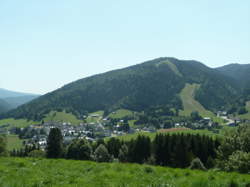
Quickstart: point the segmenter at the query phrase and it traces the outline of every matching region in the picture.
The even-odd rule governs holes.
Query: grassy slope
[[[61,187],[72,186],[76,187],[80,186],[89,187],[143,187],[147,186],[158,187],[162,186],[181,187],[201,187],[205,186],[222,187],[232,186],[233,183],[243,187],[250,183],[249,175],[243,175],[235,173],[228,173],[211,171],[205,172],[193,170],[193,171],[186,169],[175,169],[160,167],[156,167],[144,165],[112,163],[98,163],[83,161],[59,160],[33,159],[7,158],[0,158],[0,186],[9,187],[17,187],[46,186]]]
[[[39,123],[40,122],[28,121],[24,119],[18,119],[18,120],[11,118],[6,119],[0,120],[0,126],[8,124],[10,124],[10,127],[21,127],[19,128],[23,127],[26,127],[33,124]]]
[[[237,116],[241,119],[246,119],[250,120],[250,102],[249,100],[246,104],[246,108],[248,111],[248,113],[241,115]]]
[[[22,142],[24,142],[20,139],[19,138],[17,135],[7,135],[7,149],[10,151],[14,149],[20,149],[22,146]]]
[[[44,119],[44,122],[52,121],[55,122],[69,122],[75,125],[79,125],[82,121],[77,119],[72,113],[60,112],[51,111],[49,114],[48,113]]]
[[[96,123],[100,122],[104,114],[104,111],[95,111],[97,112],[90,113],[87,118],[86,121],[89,123]],[[96,115],[96,114],[100,116],[98,117],[91,117],[91,115]]]
[[[124,109],[120,109],[116,111],[115,112],[108,115],[109,118],[117,119],[118,118],[124,118],[124,117],[133,115],[133,112],[129,110]]]
[[[223,123],[225,122],[220,118],[216,117],[212,112],[207,110],[197,101],[194,98],[195,91],[200,88],[198,87],[201,85],[195,84],[186,84],[185,88],[181,91],[180,96],[183,103],[184,111],[182,111],[181,110],[180,115],[186,116],[190,116],[190,114],[194,111],[198,111],[202,117],[208,117],[212,118],[214,122]]]
[[[194,99],[194,95],[196,90],[200,88],[198,87],[201,85],[195,84],[186,84],[185,88],[181,91],[180,95],[183,103],[184,109],[184,111],[181,111],[181,115],[188,116],[194,111],[199,111],[200,115],[201,115],[204,117],[214,117],[214,114],[211,112],[207,110],[198,102]]]

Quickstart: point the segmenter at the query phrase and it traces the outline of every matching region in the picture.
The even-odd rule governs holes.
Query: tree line
[[[91,142],[84,139],[76,139],[67,145],[63,144],[63,137],[59,128],[51,129],[48,139],[47,146],[45,152],[35,145],[19,150],[13,150],[10,155],[12,156],[27,157],[36,157],[61,158],[79,160],[90,160],[98,162],[111,162],[118,161],[124,163],[131,163],[148,164],[180,168],[188,168],[203,169],[218,168],[227,171],[235,171],[243,173],[250,173],[250,124],[245,124],[226,132],[224,139],[214,138],[206,135],[196,134],[185,134],[181,133],[169,134],[157,134],[152,140],[150,137],[143,135],[139,135],[133,139],[125,141],[118,138],[111,138],[107,140],[100,139],[95,142]],[[0,156],[6,156],[6,137],[0,135]]]
[[[110,162],[116,160],[122,162],[138,163],[141,164],[145,163],[164,166],[168,166],[181,168],[185,168],[189,166],[192,160],[198,157],[204,163],[207,168],[213,167],[214,160],[216,157],[216,150],[219,145],[219,140],[213,138],[205,135],[195,134],[158,134],[151,141],[150,137],[143,135],[139,135],[134,139],[128,141],[124,141],[117,138],[111,138],[105,141],[102,138],[95,142],[90,142],[84,139],[75,139],[70,145],[63,145],[63,137],[59,128],[55,128],[50,131],[48,139],[46,151],[46,158],[62,158],[80,160],[93,160],[99,162]],[[33,145],[30,149],[26,148],[19,155],[17,151],[12,152],[12,156],[27,156],[33,154],[29,152],[36,150]],[[24,152],[28,150],[28,153]]]

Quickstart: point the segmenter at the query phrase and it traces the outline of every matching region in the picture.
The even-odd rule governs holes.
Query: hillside
[[[186,84],[185,88],[181,91],[180,96],[183,103],[183,110],[181,111],[181,115],[188,116],[194,111],[199,111],[200,115],[201,115],[204,117],[213,117],[214,115],[213,113],[207,110],[198,102],[194,99],[196,91],[199,89],[200,85],[196,84]]]
[[[232,98],[238,93],[236,84],[233,83],[232,79],[219,73],[218,71],[210,68],[197,61],[186,61],[173,58],[160,58],[126,68],[105,73],[89,77],[76,81],[61,88],[53,92],[47,94],[0,117],[7,117],[24,118],[36,120],[40,120],[51,111],[60,111],[65,110],[74,114],[79,117],[87,112],[103,111],[107,114],[113,111],[121,108],[136,111],[141,111],[153,106],[168,106],[174,108],[183,109],[182,102],[179,96],[180,93],[187,83],[195,83],[200,85],[194,97],[205,108],[209,110],[215,111],[229,105]]]
[[[40,159],[0,158],[0,170],[2,174],[0,176],[0,186],[10,187],[12,186],[19,187],[23,186],[27,187],[36,186],[47,186],[62,187],[74,186],[97,187],[107,187],[105,186],[114,187],[121,186],[134,187],[155,186],[188,187],[193,187],[210,186],[217,187],[240,186],[249,186],[250,182],[249,176],[236,173],[228,173],[213,171],[203,172],[203,171],[184,169],[176,169],[160,167],[156,167],[147,165],[127,164],[117,163],[97,163],[85,161],[81,161],[44,159]]]
[[[243,87],[245,88],[249,88],[250,84],[250,64],[230,64],[225,66],[217,68],[218,71],[227,76],[232,78],[237,81],[237,84],[239,84]]]
[[[7,111],[11,109],[10,104],[9,106],[9,102],[8,104],[4,99],[0,99],[0,113],[6,112]]]
[[[0,113],[3,113],[9,111],[9,110],[17,108],[17,107],[29,102],[37,98],[39,95],[25,93],[17,92],[12,91],[0,88]]]

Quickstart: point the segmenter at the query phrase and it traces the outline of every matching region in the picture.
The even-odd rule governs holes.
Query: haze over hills
[[[17,92],[4,89],[0,88],[0,113],[6,112],[17,107],[21,105],[29,102],[34,99],[38,97],[40,95],[25,93]]]
[[[46,114],[53,110],[65,110],[73,113],[77,116],[81,116],[87,112],[94,112],[99,110],[103,110],[107,113],[120,108],[123,108],[135,111],[142,111],[154,106],[166,106],[178,109],[183,109],[183,103],[180,97],[180,92],[189,84],[196,84],[198,87],[194,94],[194,98],[205,108],[214,112],[218,110],[229,108],[238,96],[242,94],[244,87],[238,83],[239,80],[232,76],[229,76],[224,69],[217,68],[217,69],[210,68],[199,62],[191,60],[179,60],[175,58],[169,58],[159,58],[126,68],[88,77],[71,83],[59,89],[38,98],[9,112],[1,117],[29,118],[27,119],[40,120]]]

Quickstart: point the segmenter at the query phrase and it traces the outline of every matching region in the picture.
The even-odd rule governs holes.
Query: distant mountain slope
[[[217,68],[217,70],[221,72],[223,74],[232,78],[236,80],[238,84],[245,88],[247,87],[250,88],[250,64],[230,64],[225,66]]]
[[[11,109],[11,108],[7,102],[2,99],[0,99],[0,113],[6,112]]]
[[[84,114],[86,111],[91,112],[103,110],[107,113],[114,110],[121,108],[137,111],[141,111],[153,106],[166,105],[175,108],[182,109],[182,103],[179,94],[187,83],[196,83],[201,85],[195,94],[195,99],[201,103],[206,109],[215,110],[222,108],[228,105],[230,101],[237,93],[238,88],[230,77],[222,75],[219,71],[210,68],[197,61],[186,61],[173,58],[159,58],[147,62],[126,68],[105,73],[86,78],[76,81],[61,88],[38,98],[2,116],[7,117],[26,118],[35,120],[42,119],[44,115],[54,110],[59,111],[63,109],[73,113],[78,116]]]
[[[17,108],[17,107],[29,102],[37,98],[39,96],[37,95],[25,95],[27,96],[11,97],[6,98],[2,99],[4,100],[9,104],[11,108]]]
[[[38,97],[39,95],[25,93],[17,92],[12,91],[0,88],[0,113],[2,113],[8,111],[12,109],[14,109],[21,105],[29,102]]]
[[[0,89],[0,98],[5,98],[16,97],[29,96],[33,95],[31,96],[37,96],[36,94],[24,93],[12,91],[1,88]]]

